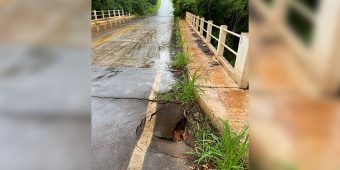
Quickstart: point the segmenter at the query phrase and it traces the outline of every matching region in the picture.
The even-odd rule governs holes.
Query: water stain
[[[195,42],[201,50],[201,51],[207,55],[211,56],[210,57],[214,55],[206,44],[207,43],[203,42],[200,38],[198,39],[196,39]]]

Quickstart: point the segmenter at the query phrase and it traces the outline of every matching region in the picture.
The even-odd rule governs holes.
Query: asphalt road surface
[[[136,19],[125,24],[116,27],[111,30],[101,34],[93,35],[92,50],[92,146],[92,169],[97,170],[128,169],[190,169],[188,161],[180,155],[180,152],[189,148],[181,142],[172,142],[155,138],[155,134],[166,131],[168,135],[173,127],[177,119],[174,107],[170,106],[159,113],[158,117],[147,118],[144,126],[140,126],[141,120],[159,108],[159,104],[146,100],[155,98],[156,94],[168,90],[170,86],[174,81],[172,73],[168,71],[168,64],[170,60],[171,52],[170,46],[174,19],[173,14],[173,8],[170,0],[163,0],[157,14]]]

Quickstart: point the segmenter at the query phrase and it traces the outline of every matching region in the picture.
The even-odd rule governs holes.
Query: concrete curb
[[[198,69],[200,77],[196,85],[204,90],[205,94],[196,96],[199,104],[201,108],[217,129],[222,132],[223,130],[223,121],[228,121],[231,127],[234,132],[239,132],[243,127],[247,125],[248,111],[248,91],[246,90],[239,89],[237,84],[216,57],[210,56],[202,50],[202,42],[200,45],[199,36],[195,36],[194,32],[186,22],[183,20],[179,22],[184,51],[191,56],[191,60],[188,66],[188,71],[190,76]]]

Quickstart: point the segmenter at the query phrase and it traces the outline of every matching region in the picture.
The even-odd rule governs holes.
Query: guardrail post
[[[190,21],[191,17],[189,12],[188,11],[185,18],[188,24],[190,24]]]
[[[189,16],[190,18],[189,13],[190,12],[186,12],[186,18],[185,18],[187,23],[189,23],[190,19]]]
[[[194,23],[196,23],[195,25],[197,32],[199,28],[198,29],[199,21],[199,16],[196,17],[196,22]]]
[[[99,25],[97,23],[98,18],[97,13],[96,9],[95,11],[94,9],[94,13],[95,21],[96,31],[99,32],[100,30]]]
[[[120,19],[121,14],[120,16],[120,10],[118,10],[118,19],[120,24],[121,22],[121,17]]]
[[[223,56],[224,51],[224,47],[223,44],[225,43],[226,37],[226,33],[228,33],[224,30],[227,30],[227,26],[225,25],[221,25],[220,28],[219,38],[217,50],[217,56]]]
[[[99,19],[97,18],[97,14],[96,10],[93,10],[95,19],[95,20]]]
[[[112,29],[112,25],[111,14],[110,10],[108,10],[108,17],[109,21],[108,19],[110,26],[111,30]]]
[[[125,17],[124,10],[122,10],[122,20],[125,25]]]
[[[210,20],[208,22],[207,28],[206,43],[209,44],[211,43],[211,39],[212,27],[213,22],[214,21]]]
[[[116,14],[116,10],[113,10],[113,16],[114,18],[113,19],[116,26],[117,24],[117,19]]]
[[[247,88],[248,86],[248,77],[249,55],[248,57],[249,42],[248,33],[241,33],[237,52],[238,54],[236,58],[235,65],[234,67],[236,76],[236,81],[239,85],[240,88]]]
[[[189,25],[192,26],[193,22],[193,14],[190,14],[190,20]]]
[[[190,22],[189,22],[192,27],[193,23],[194,17],[193,19],[194,15],[190,13]]]
[[[101,10],[102,17],[104,20],[105,17],[104,12],[105,11]]]
[[[200,24],[200,35],[204,36],[203,35],[204,23],[204,19],[202,16]]]

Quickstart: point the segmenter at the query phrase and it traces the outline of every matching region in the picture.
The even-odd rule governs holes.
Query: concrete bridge
[[[306,169],[311,169],[314,164],[306,165],[302,161],[317,162],[304,153],[314,154],[327,147],[327,138],[319,138],[320,134],[329,132],[317,127],[329,125],[336,126],[340,124],[336,112],[339,108],[333,100],[320,100],[324,97],[339,90],[340,75],[336,68],[340,61],[336,56],[340,50],[336,48],[339,38],[338,30],[340,23],[325,19],[339,16],[339,1],[323,1],[318,12],[310,10],[296,1],[275,0],[269,5],[262,1],[250,1],[250,34],[231,32],[226,25],[215,25],[213,20],[208,20],[187,11],[185,19],[180,22],[180,26],[185,50],[193,59],[188,68],[190,74],[198,69],[203,78],[196,84],[206,92],[197,98],[202,109],[221,131],[221,120],[228,120],[236,131],[244,125],[251,124],[251,134],[254,144],[260,148],[254,154],[261,165],[268,168],[267,163],[276,159],[295,164]],[[92,89],[92,129],[93,169],[191,169],[181,153],[188,149],[183,142],[171,143],[158,140],[155,136],[169,135],[168,127],[173,127],[178,113],[176,106],[169,106],[145,123],[142,129],[136,130],[142,119],[157,111],[162,105],[154,101],[157,94],[169,90],[175,81],[174,75],[167,67],[173,53],[170,47],[174,20],[170,0],[163,0],[157,14],[131,20],[134,16],[121,10],[93,11],[92,16]],[[311,42],[305,42],[293,29],[286,20],[291,8],[313,24],[312,38]],[[226,36],[233,36],[239,39],[238,49],[233,49],[226,44]],[[235,66],[223,57],[226,51],[234,55],[236,59]],[[289,128],[293,128],[300,132],[306,132],[306,138],[296,138]],[[327,152],[328,156],[336,157],[336,153]],[[218,36],[213,34],[213,29],[218,30]],[[291,155],[304,155],[297,158]],[[311,141],[319,144],[309,145]],[[211,52],[207,54],[205,47]],[[212,41],[218,41],[216,46]]]

